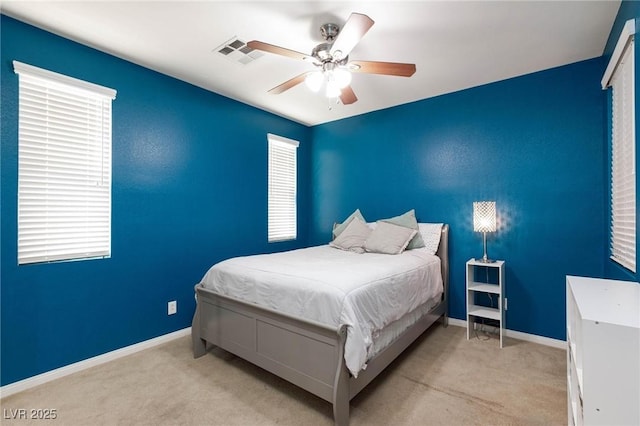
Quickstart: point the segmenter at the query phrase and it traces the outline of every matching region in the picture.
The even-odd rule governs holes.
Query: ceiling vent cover
[[[216,52],[231,61],[246,65],[264,55],[262,52],[249,48],[244,41],[241,40],[236,37],[234,37],[214,49],[213,52]]]

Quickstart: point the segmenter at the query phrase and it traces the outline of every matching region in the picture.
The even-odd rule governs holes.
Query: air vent
[[[214,49],[213,52],[226,58],[231,61],[246,65],[264,55],[262,52],[249,48],[245,42],[236,37],[234,37]]]

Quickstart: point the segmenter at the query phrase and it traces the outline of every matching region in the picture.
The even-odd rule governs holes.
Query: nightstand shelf
[[[491,293],[496,294],[500,294],[500,290],[498,286],[495,284],[489,284],[483,283],[473,282],[468,284],[468,290],[471,290],[481,292]]]
[[[491,308],[474,305],[471,305],[469,309],[468,315],[477,316],[490,319],[499,320],[501,319],[501,314],[499,310],[495,308]]]
[[[493,320],[498,322],[500,341],[500,347],[503,348],[503,339],[505,320],[505,311],[503,303],[504,297],[504,268],[505,262],[500,260],[490,263],[485,263],[471,258],[466,264],[466,275],[467,339],[470,339],[472,329],[475,329],[477,318]],[[497,308],[492,306],[485,306],[476,303],[476,297],[481,294],[489,295],[492,301],[494,297],[497,301]],[[479,281],[478,276],[485,272],[485,281]]]

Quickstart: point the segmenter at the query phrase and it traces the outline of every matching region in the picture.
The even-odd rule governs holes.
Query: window
[[[19,76],[18,175],[18,263],[23,264],[111,256],[111,103],[116,91],[15,61],[14,70]]]
[[[296,192],[297,166],[296,153],[299,142],[274,135],[268,133],[268,241],[272,242],[296,239],[297,233]]]
[[[610,237],[611,259],[635,273],[636,269],[636,184],[635,161],[635,109],[634,100],[635,96],[634,79],[634,46],[633,35],[635,28],[632,21],[627,24],[615,49],[610,63],[603,79],[603,88],[612,87],[611,122],[611,228]]]

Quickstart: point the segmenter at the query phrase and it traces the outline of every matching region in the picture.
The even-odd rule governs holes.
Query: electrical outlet
[[[172,315],[177,313],[177,301],[173,300],[175,301],[169,301],[168,304],[168,315]]]
[[[507,311],[508,309],[508,300],[505,296],[504,303],[504,310]]]

